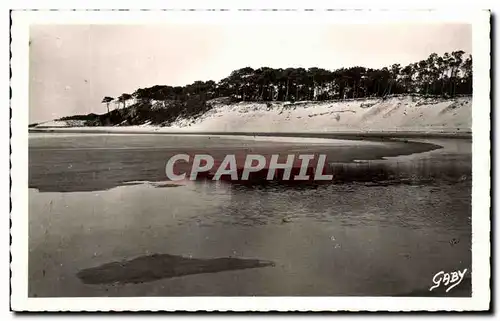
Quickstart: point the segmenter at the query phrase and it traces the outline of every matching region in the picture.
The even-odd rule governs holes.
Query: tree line
[[[144,88],[140,88],[131,94],[124,93],[116,98],[107,96],[101,101],[107,105],[109,114],[109,104],[113,101],[125,107],[128,100],[133,99],[138,103],[145,103],[149,104],[153,101],[161,101],[166,108],[169,101],[186,102],[195,99],[206,100],[223,97],[230,97],[232,101],[262,101],[267,102],[282,101],[326,100],[371,97],[384,97],[395,94],[416,94],[446,97],[453,97],[457,95],[472,94],[472,55],[465,56],[465,51],[459,50],[440,56],[434,52],[426,59],[403,66],[397,64],[379,69],[369,68],[358,66],[347,68],[343,68],[332,71],[320,68],[274,68],[264,67],[256,69],[249,67],[242,68],[234,71],[227,77],[218,82],[211,81],[197,81],[185,86],[174,86],[160,85]]]

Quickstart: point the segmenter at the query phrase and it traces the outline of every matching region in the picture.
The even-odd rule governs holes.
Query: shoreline
[[[149,127],[131,126],[129,127],[65,127],[29,128],[28,133],[62,133],[95,134],[139,134],[162,135],[177,135],[181,136],[185,135],[198,136],[214,135],[223,136],[248,136],[281,137],[313,138],[336,139],[365,140],[363,139],[378,140],[385,140],[395,138],[443,138],[466,139],[472,139],[472,131],[463,132],[436,130],[431,131],[419,130],[383,131],[358,131],[318,132],[268,132],[230,131],[204,131],[172,130],[167,127]]]

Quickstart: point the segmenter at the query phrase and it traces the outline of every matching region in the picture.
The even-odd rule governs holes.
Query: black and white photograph
[[[489,11],[251,11],[247,10],[161,11],[13,11],[12,12],[12,138],[12,228],[12,307],[17,311],[166,310],[311,311],[362,310],[486,310],[490,303],[490,84]]]

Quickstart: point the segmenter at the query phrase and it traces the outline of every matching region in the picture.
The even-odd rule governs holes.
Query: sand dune
[[[114,129],[118,131],[143,132],[167,132],[171,131],[180,132],[185,131],[194,132],[365,132],[370,131],[381,132],[404,131],[433,132],[470,132],[472,123],[472,97],[461,97],[450,99],[417,97],[419,96],[401,96],[384,99],[371,99],[317,102],[299,102],[295,103],[283,102],[264,103],[258,102],[245,102],[230,104],[212,102],[213,108],[202,115],[195,118],[186,118],[180,117],[169,127],[151,126],[148,121],[141,125],[129,126],[97,127],[88,127],[84,129],[95,131],[101,129],[111,133]],[[82,121],[52,121],[40,124],[34,128],[52,128],[69,127],[82,129]]]
[[[472,97],[464,97],[453,99],[440,99],[413,97],[408,96],[389,98],[385,100],[377,99],[338,102],[278,103],[274,103],[269,107],[263,103],[241,103],[229,105],[218,105],[197,119],[180,119],[171,127],[200,131],[229,131],[293,132],[298,131],[322,132],[337,131],[382,131],[415,130],[430,131],[434,130],[457,131],[469,131],[472,123]]]

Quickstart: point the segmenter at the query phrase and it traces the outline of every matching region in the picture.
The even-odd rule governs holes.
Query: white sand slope
[[[265,103],[245,102],[229,104],[214,103],[212,109],[197,118],[179,118],[169,127],[162,127],[149,125],[149,121],[142,125],[105,127],[83,127],[79,121],[66,122],[62,121],[54,121],[41,124],[36,127],[74,127],[71,129],[89,130],[124,131],[177,132],[181,131],[212,132],[361,132],[371,131],[380,132],[389,131],[448,132],[467,132],[471,130],[472,120],[472,97],[462,97],[450,99],[426,98],[415,96],[401,96],[384,99],[370,99],[322,102],[299,102],[294,104],[281,102],[274,102],[269,106]]]
[[[80,120],[51,120],[53,121],[42,122],[44,123],[40,123],[35,127],[49,127],[53,128],[64,127],[75,127],[84,126],[85,122],[86,121]]]
[[[405,96],[385,99],[354,100],[339,102],[302,102],[294,104],[284,103],[275,103],[270,107],[263,103],[241,103],[229,105],[217,105],[211,110],[197,119],[179,119],[172,127],[197,131],[223,131],[292,132],[296,131],[309,132],[366,131],[431,131],[435,130],[458,131],[469,131],[472,123],[472,97],[464,97],[452,99],[435,99]]]

